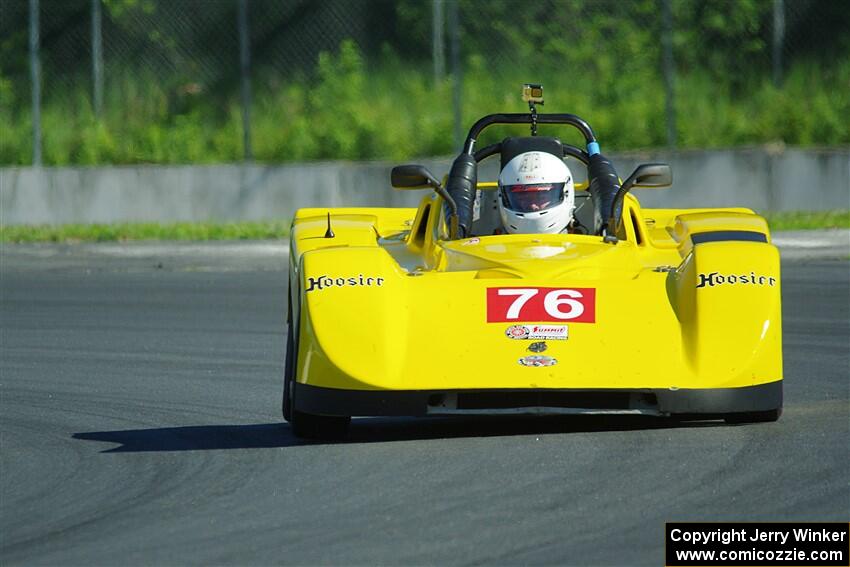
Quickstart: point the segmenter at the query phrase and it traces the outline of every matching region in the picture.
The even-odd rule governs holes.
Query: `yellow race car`
[[[623,182],[601,152],[593,131],[584,120],[572,114],[538,114],[531,102],[531,113],[485,115],[470,129],[463,150],[441,182],[421,165],[394,167],[391,181],[397,189],[432,188],[417,208],[298,209],[291,227],[288,328],[282,413],[299,437],[336,437],[346,434],[351,416],[425,416],[483,414],[638,414],[746,422],[777,420],[782,408],[780,261],[765,220],[748,209],[646,209],[628,192],[634,187],[668,186],[673,181],[667,164],[642,164]],[[575,184],[575,218],[568,230],[555,234],[512,234],[500,230],[498,183],[478,181],[478,163],[491,156],[505,161],[530,150],[556,154],[587,169],[587,180]],[[532,136],[508,138],[477,150],[480,131],[493,124],[531,124]],[[536,136],[537,124],[561,124],[579,130],[587,147],[571,146],[554,137]]]

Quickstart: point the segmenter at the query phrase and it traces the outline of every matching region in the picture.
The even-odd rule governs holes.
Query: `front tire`
[[[297,343],[294,336],[295,332],[294,326],[292,320],[292,311],[291,288],[288,292],[287,335],[285,359],[284,378],[282,402],[282,413],[285,420],[292,422],[292,393],[294,378],[297,353]]]
[[[293,432],[297,437],[312,439],[329,440],[336,440],[344,438],[347,435],[351,419],[349,416],[327,416],[311,414],[292,409],[290,421]]]
[[[292,299],[290,290],[288,294],[287,339],[282,402],[282,415],[291,425],[293,433],[298,437],[311,439],[332,440],[344,438],[347,434],[351,418],[347,416],[328,416],[309,414],[295,409],[295,375],[297,367],[298,345],[298,331],[293,322],[292,315]]]

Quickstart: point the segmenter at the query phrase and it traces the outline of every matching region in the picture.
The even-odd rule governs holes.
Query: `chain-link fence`
[[[795,144],[845,144],[850,142],[846,120],[850,106],[850,11],[843,0],[438,0],[0,0],[0,163],[82,163],[201,162],[253,159],[269,161],[345,158],[357,159],[452,153],[469,123],[484,112],[523,110],[518,94],[521,82],[542,82],[547,88],[547,110],[583,114],[615,148],[724,146],[779,141]]]

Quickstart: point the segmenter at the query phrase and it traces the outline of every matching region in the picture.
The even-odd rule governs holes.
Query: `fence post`
[[[30,69],[32,89],[32,133],[33,139],[32,160],[34,166],[42,166],[42,158],[41,111],[41,73],[39,55],[39,0],[29,0],[29,47]]]
[[[672,41],[672,18],[670,0],[661,0],[662,14],[662,60],[665,96],[666,132],[668,148],[675,148],[677,144],[675,98],[674,88],[675,74]]]
[[[238,0],[237,13],[240,54],[241,94],[241,108],[243,131],[243,140],[244,160],[249,161],[253,160],[253,156],[251,140],[251,125],[250,116],[251,94],[250,71],[250,52],[247,7],[247,0]]]
[[[450,51],[453,94],[454,138],[455,147],[460,150],[464,140],[462,118],[462,71],[460,57],[460,29],[458,0],[449,0],[449,22],[451,47]]]
[[[443,0],[432,0],[432,55],[434,70],[434,78],[436,85],[442,82],[445,72],[444,33]]]
[[[94,108],[95,115],[98,120],[102,117],[103,93],[103,61],[102,38],[102,15],[101,0],[91,0],[92,52],[93,86]]]
[[[785,29],[784,0],[773,0],[773,7],[772,62],[773,78],[773,82],[776,87],[780,86],[782,81],[783,67],[782,63]]]

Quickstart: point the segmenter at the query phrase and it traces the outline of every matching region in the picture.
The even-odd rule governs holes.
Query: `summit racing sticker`
[[[519,340],[566,340],[568,337],[568,327],[565,325],[512,325],[506,329],[505,333],[508,338]]]
[[[510,322],[514,323],[550,321],[555,322],[572,322],[595,323],[595,288],[531,288],[509,287],[511,288],[487,288],[487,322]]]
[[[307,287],[305,291],[308,292],[334,287],[345,287],[374,286],[381,287],[385,280],[383,277],[365,277],[362,273],[355,277],[332,277],[325,275],[315,277],[307,277]]]

